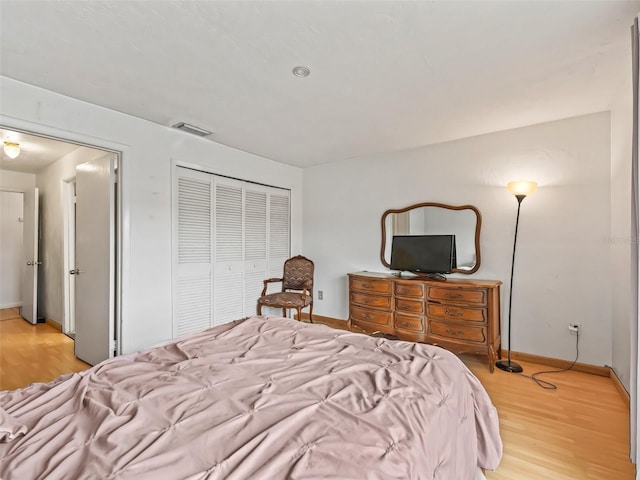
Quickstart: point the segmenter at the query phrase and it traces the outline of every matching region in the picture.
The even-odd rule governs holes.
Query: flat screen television
[[[452,269],[457,267],[455,241],[455,235],[397,235],[392,238],[390,269],[394,270],[428,274],[442,274],[451,273]]]

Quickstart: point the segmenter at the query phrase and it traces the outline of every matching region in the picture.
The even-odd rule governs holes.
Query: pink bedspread
[[[437,347],[370,337],[275,317],[255,317],[191,335],[162,347],[109,360],[78,374],[66,375],[53,382],[0,393],[0,406],[13,421],[26,427],[27,433],[0,444],[0,478],[5,480],[66,479],[235,479],[239,480],[318,479],[416,479],[473,480],[479,466],[494,470],[500,461],[502,449],[496,412],[480,382],[454,355]]]

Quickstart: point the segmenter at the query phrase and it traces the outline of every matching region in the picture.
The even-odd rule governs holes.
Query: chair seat
[[[282,308],[290,306],[293,307],[303,307],[308,306],[313,299],[308,295],[303,298],[302,294],[290,292],[279,292],[266,295],[259,299],[259,303],[263,305]]]

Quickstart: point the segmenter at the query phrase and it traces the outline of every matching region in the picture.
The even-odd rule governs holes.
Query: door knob
[[[34,262],[30,261],[28,261],[27,264],[27,266],[30,266],[34,265]]]
[[[79,269],[72,269],[68,272],[72,275],[75,275],[80,273]]]
[[[40,261],[36,261],[38,262],[34,262],[34,265],[40,265],[43,263]]]

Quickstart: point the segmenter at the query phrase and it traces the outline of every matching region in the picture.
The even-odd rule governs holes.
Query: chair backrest
[[[282,288],[284,290],[303,290],[305,281],[310,280],[312,284],[308,291],[312,292],[313,287],[314,265],[313,261],[303,256],[299,255],[286,260],[284,264],[284,268]]]

